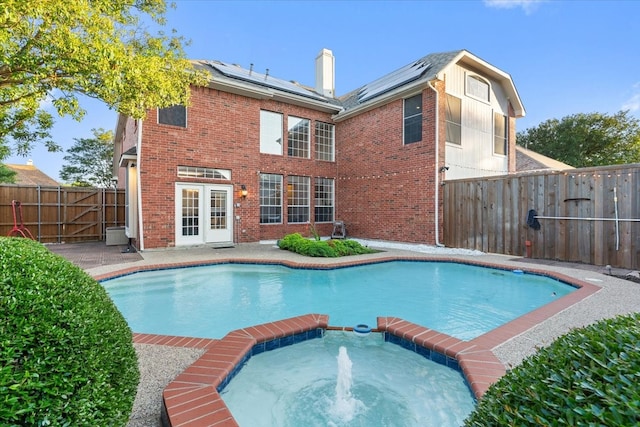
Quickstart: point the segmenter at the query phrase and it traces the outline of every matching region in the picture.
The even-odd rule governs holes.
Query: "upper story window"
[[[445,119],[446,123],[446,142],[452,144],[461,145],[461,99],[448,94],[446,96],[446,115]]]
[[[283,121],[282,114],[261,110],[260,113],[260,153],[283,155],[283,150],[282,146],[283,142]]]
[[[421,141],[422,137],[422,94],[419,94],[404,100],[404,144],[407,144]]]
[[[186,128],[187,122],[186,107],[182,105],[174,105],[174,106],[163,108],[158,108],[158,123],[161,124],[181,127]]]
[[[315,156],[316,160],[331,161],[332,163],[335,159],[334,155],[335,149],[334,126],[335,125],[321,122],[315,122]]]
[[[507,134],[507,117],[498,112],[494,112],[494,154],[507,155],[507,140],[508,142]]]
[[[466,86],[465,90],[467,95],[485,102],[490,102],[490,87],[488,82],[484,79],[476,75],[470,74],[466,74]]]
[[[310,121],[306,119],[289,116],[288,119],[288,156],[294,157],[309,158],[310,151]]]

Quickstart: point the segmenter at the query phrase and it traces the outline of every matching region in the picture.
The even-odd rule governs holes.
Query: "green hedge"
[[[317,257],[335,257],[373,253],[377,251],[364,246],[353,240],[311,240],[304,237],[298,233],[294,233],[286,236],[277,242],[280,249],[287,250],[306,256]]]
[[[465,422],[465,426],[597,426],[640,426],[640,313],[602,321],[587,327],[570,332],[523,362],[490,387],[473,412]]]
[[[7,426],[126,426],[135,397],[139,376],[136,354],[132,342],[132,334],[126,322],[102,287],[82,270],[59,256],[52,253],[39,243],[25,239],[0,237],[0,311],[3,317],[0,326],[0,425]]]

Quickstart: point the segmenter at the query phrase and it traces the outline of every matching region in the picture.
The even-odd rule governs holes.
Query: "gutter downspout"
[[[138,133],[136,153],[136,161],[137,169],[136,167],[137,181],[136,183],[137,187],[138,222],[139,246],[139,250],[144,252],[144,241],[143,224],[142,207],[141,184],[141,177],[140,172],[141,166],[140,159],[141,161],[142,127],[143,122],[142,119],[138,119]]]
[[[432,81],[428,81],[428,85],[435,93],[436,98],[435,121],[435,193],[435,245],[438,247],[445,247],[439,240],[439,190],[440,184],[439,179],[440,179],[439,156],[439,91],[432,85]],[[436,75],[434,80],[439,80],[438,76]]]

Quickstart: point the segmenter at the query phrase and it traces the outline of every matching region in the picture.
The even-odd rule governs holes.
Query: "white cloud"
[[[632,94],[630,98],[622,105],[621,110],[628,110],[633,113],[640,111],[640,81],[632,86]]]
[[[503,9],[511,9],[520,7],[524,10],[526,14],[532,13],[537,7],[541,3],[546,0],[483,0],[484,4],[489,7]]]

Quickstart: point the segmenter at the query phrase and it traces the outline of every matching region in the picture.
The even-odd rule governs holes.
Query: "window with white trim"
[[[210,168],[197,167],[185,166],[178,166],[177,177],[189,178],[210,179],[218,179],[231,180],[231,171],[227,170]]]
[[[288,116],[288,156],[292,157],[309,158],[310,156],[310,120],[292,116]]]
[[[282,223],[282,176],[274,174],[260,174],[260,185],[259,189],[260,199],[260,224],[267,224]]]
[[[304,223],[309,222],[310,200],[310,177],[294,176],[287,176],[287,201],[288,213],[287,223]]]
[[[270,111],[260,110],[260,153],[283,155],[283,118],[282,114],[276,113]]]
[[[507,117],[502,114],[498,112],[494,112],[494,154],[505,155],[507,154],[507,134],[508,126]]]
[[[325,222],[333,222],[334,218],[334,179],[326,178],[315,178],[314,199],[314,219],[316,223]]]
[[[446,135],[445,139],[447,143],[461,145],[461,99],[448,94],[446,96],[446,113],[445,117],[446,127]]]
[[[490,102],[490,85],[486,80],[479,76],[472,74],[467,73],[466,76],[466,84],[465,91],[468,96],[475,98],[484,102]]]
[[[186,107],[182,105],[174,105],[174,106],[163,108],[158,108],[158,123],[161,124],[174,126],[186,128],[187,124]]]
[[[419,94],[412,97],[404,99],[404,144],[414,143],[422,140],[422,94]]]
[[[200,199],[199,194],[200,194],[197,190],[185,188],[186,189],[182,189],[181,195],[182,199],[181,203],[182,209],[182,219],[181,236],[197,236],[199,233],[199,225],[200,214],[199,203]]]
[[[333,124],[316,121],[315,124],[315,156],[316,160],[328,161],[332,162],[335,161],[335,143],[334,132],[335,128]]]

